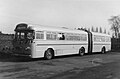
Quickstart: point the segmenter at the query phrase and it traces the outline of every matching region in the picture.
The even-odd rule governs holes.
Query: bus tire
[[[82,46],[79,50],[79,55],[82,56],[85,54],[85,48],[83,47]]]
[[[102,55],[103,54],[106,53],[106,48],[104,46],[101,50]]]
[[[52,59],[54,57],[54,53],[53,55],[54,51],[51,49],[47,49],[49,50],[45,51],[44,58],[48,60]]]

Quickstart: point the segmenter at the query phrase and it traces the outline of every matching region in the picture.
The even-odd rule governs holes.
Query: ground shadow
[[[36,59],[31,58],[28,56],[18,56],[10,54],[2,53],[0,53],[0,62],[32,62],[32,61],[45,60],[42,58],[34,58]]]
[[[18,56],[10,54],[2,53],[0,53],[0,62],[31,62],[36,61],[45,60],[47,59],[42,58],[31,58],[28,56]],[[55,59],[60,59],[74,57],[78,57],[80,56],[78,54],[73,54],[75,55],[70,55],[58,56],[54,57],[53,61]],[[93,53],[95,54],[91,54],[92,55],[96,55],[101,53]],[[90,54],[85,54],[83,57],[86,56]],[[83,56],[81,56],[79,57],[81,57]],[[49,60],[47,60],[47,61],[48,61]]]

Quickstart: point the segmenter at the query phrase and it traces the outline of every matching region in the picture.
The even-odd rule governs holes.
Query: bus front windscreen
[[[25,41],[30,41],[34,39],[34,33],[32,32],[16,32],[15,37],[16,40]]]

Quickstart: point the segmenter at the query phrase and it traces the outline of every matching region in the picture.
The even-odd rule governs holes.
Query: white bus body
[[[24,44],[20,45],[18,44],[20,43],[14,44],[15,48],[19,48],[19,52],[18,50],[15,50],[16,54],[18,51],[20,54],[20,48],[22,51],[22,47],[24,52],[25,52],[24,49],[29,48],[31,53],[32,54],[30,54],[32,58],[44,57],[45,56],[45,52],[49,49],[53,50],[54,52],[54,56],[66,55],[75,54],[79,54],[80,49],[83,48],[85,49],[85,53],[87,53],[88,49],[88,36],[87,32],[80,30],[74,30],[61,28],[51,27],[43,26],[27,25],[27,28],[32,29],[34,32],[34,36],[35,36],[30,45],[31,46],[26,45],[26,47]],[[16,33],[20,33],[25,32],[22,30],[25,30],[26,33],[26,30],[24,29],[19,27],[17,27],[16,29]],[[21,30],[18,30],[17,29],[18,28]],[[60,36],[64,36],[64,38],[62,37]],[[20,35],[22,34],[18,34]],[[25,46],[22,46],[23,45]]]
[[[33,41],[35,45],[34,44],[34,49],[35,49],[32,53],[32,58],[44,57],[45,51],[49,49],[50,48],[54,50],[54,56],[67,55],[73,54],[77,54],[79,53],[79,49],[82,47],[86,48],[85,49],[85,53],[87,53],[88,45],[88,40],[87,36],[88,37],[86,32],[78,30],[74,31],[76,30],[65,29],[59,28],[46,27],[40,26],[38,27],[40,28],[32,27],[35,31],[35,37],[34,41]],[[53,38],[49,39],[47,39],[47,34],[49,34],[49,32],[51,36],[53,34],[58,35],[59,33],[63,33],[65,35],[65,39],[63,40],[59,40],[58,37],[54,39],[55,38],[51,39]],[[85,41],[82,40],[81,42],[78,37],[78,39],[76,39],[75,36],[79,36],[81,35],[85,35],[86,39]],[[41,31],[44,35],[43,34],[44,38],[42,39],[37,39],[36,35],[41,33]],[[70,35],[71,37],[71,39],[67,39],[69,38]]]
[[[110,51],[111,49],[111,36],[106,34],[98,33],[92,32],[93,46],[93,51],[91,52],[101,52],[103,47],[105,47],[106,51]]]
[[[14,52],[18,54],[22,54],[29,55],[33,58],[45,57],[45,59],[48,55],[48,58],[46,59],[50,59],[55,56],[68,55],[73,54],[77,54],[84,55],[84,53],[89,53],[91,54],[93,52],[99,52],[103,51],[103,54],[105,51],[109,51],[111,48],[111,44],[110,35],[98,33],[89,32],[84,30],[77,30],[61,28],[56,27],[36,25],[22,24],[18,24],[15,29],[15,38],[13,44],[14,48]]]

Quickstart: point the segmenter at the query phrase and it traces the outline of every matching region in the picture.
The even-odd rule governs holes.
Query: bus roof
[[[98,35],[103,36],[107,36],[111,37],[111,35],[102,33],[94,32],[91,33],[94,35]]]
[[[80,30],[71,29],[63,27],[57,27],[51,26],[37,25],[29,25],[27,26],[36,31],[52,31],[57,32],[70,33],[78,33],[87,34],[87,32]]]
[[[78,34],[82,33],[80,34],[86,34],[88,33],[84,30],[82,30],[70,29],[65,27],[61,27],[49,26],[42,25],[30,24],[21,23],[16,26],[15,31],[19,30],[17,31],[28,30],[41,31],[49,31],[54,32],[67,33],[80,33]],[[90,32],[94,35],[107,36],[111,37],[111,35],[100,33],[94,32]],[[24,30],[24,28],[25,28],[25,29]]]

